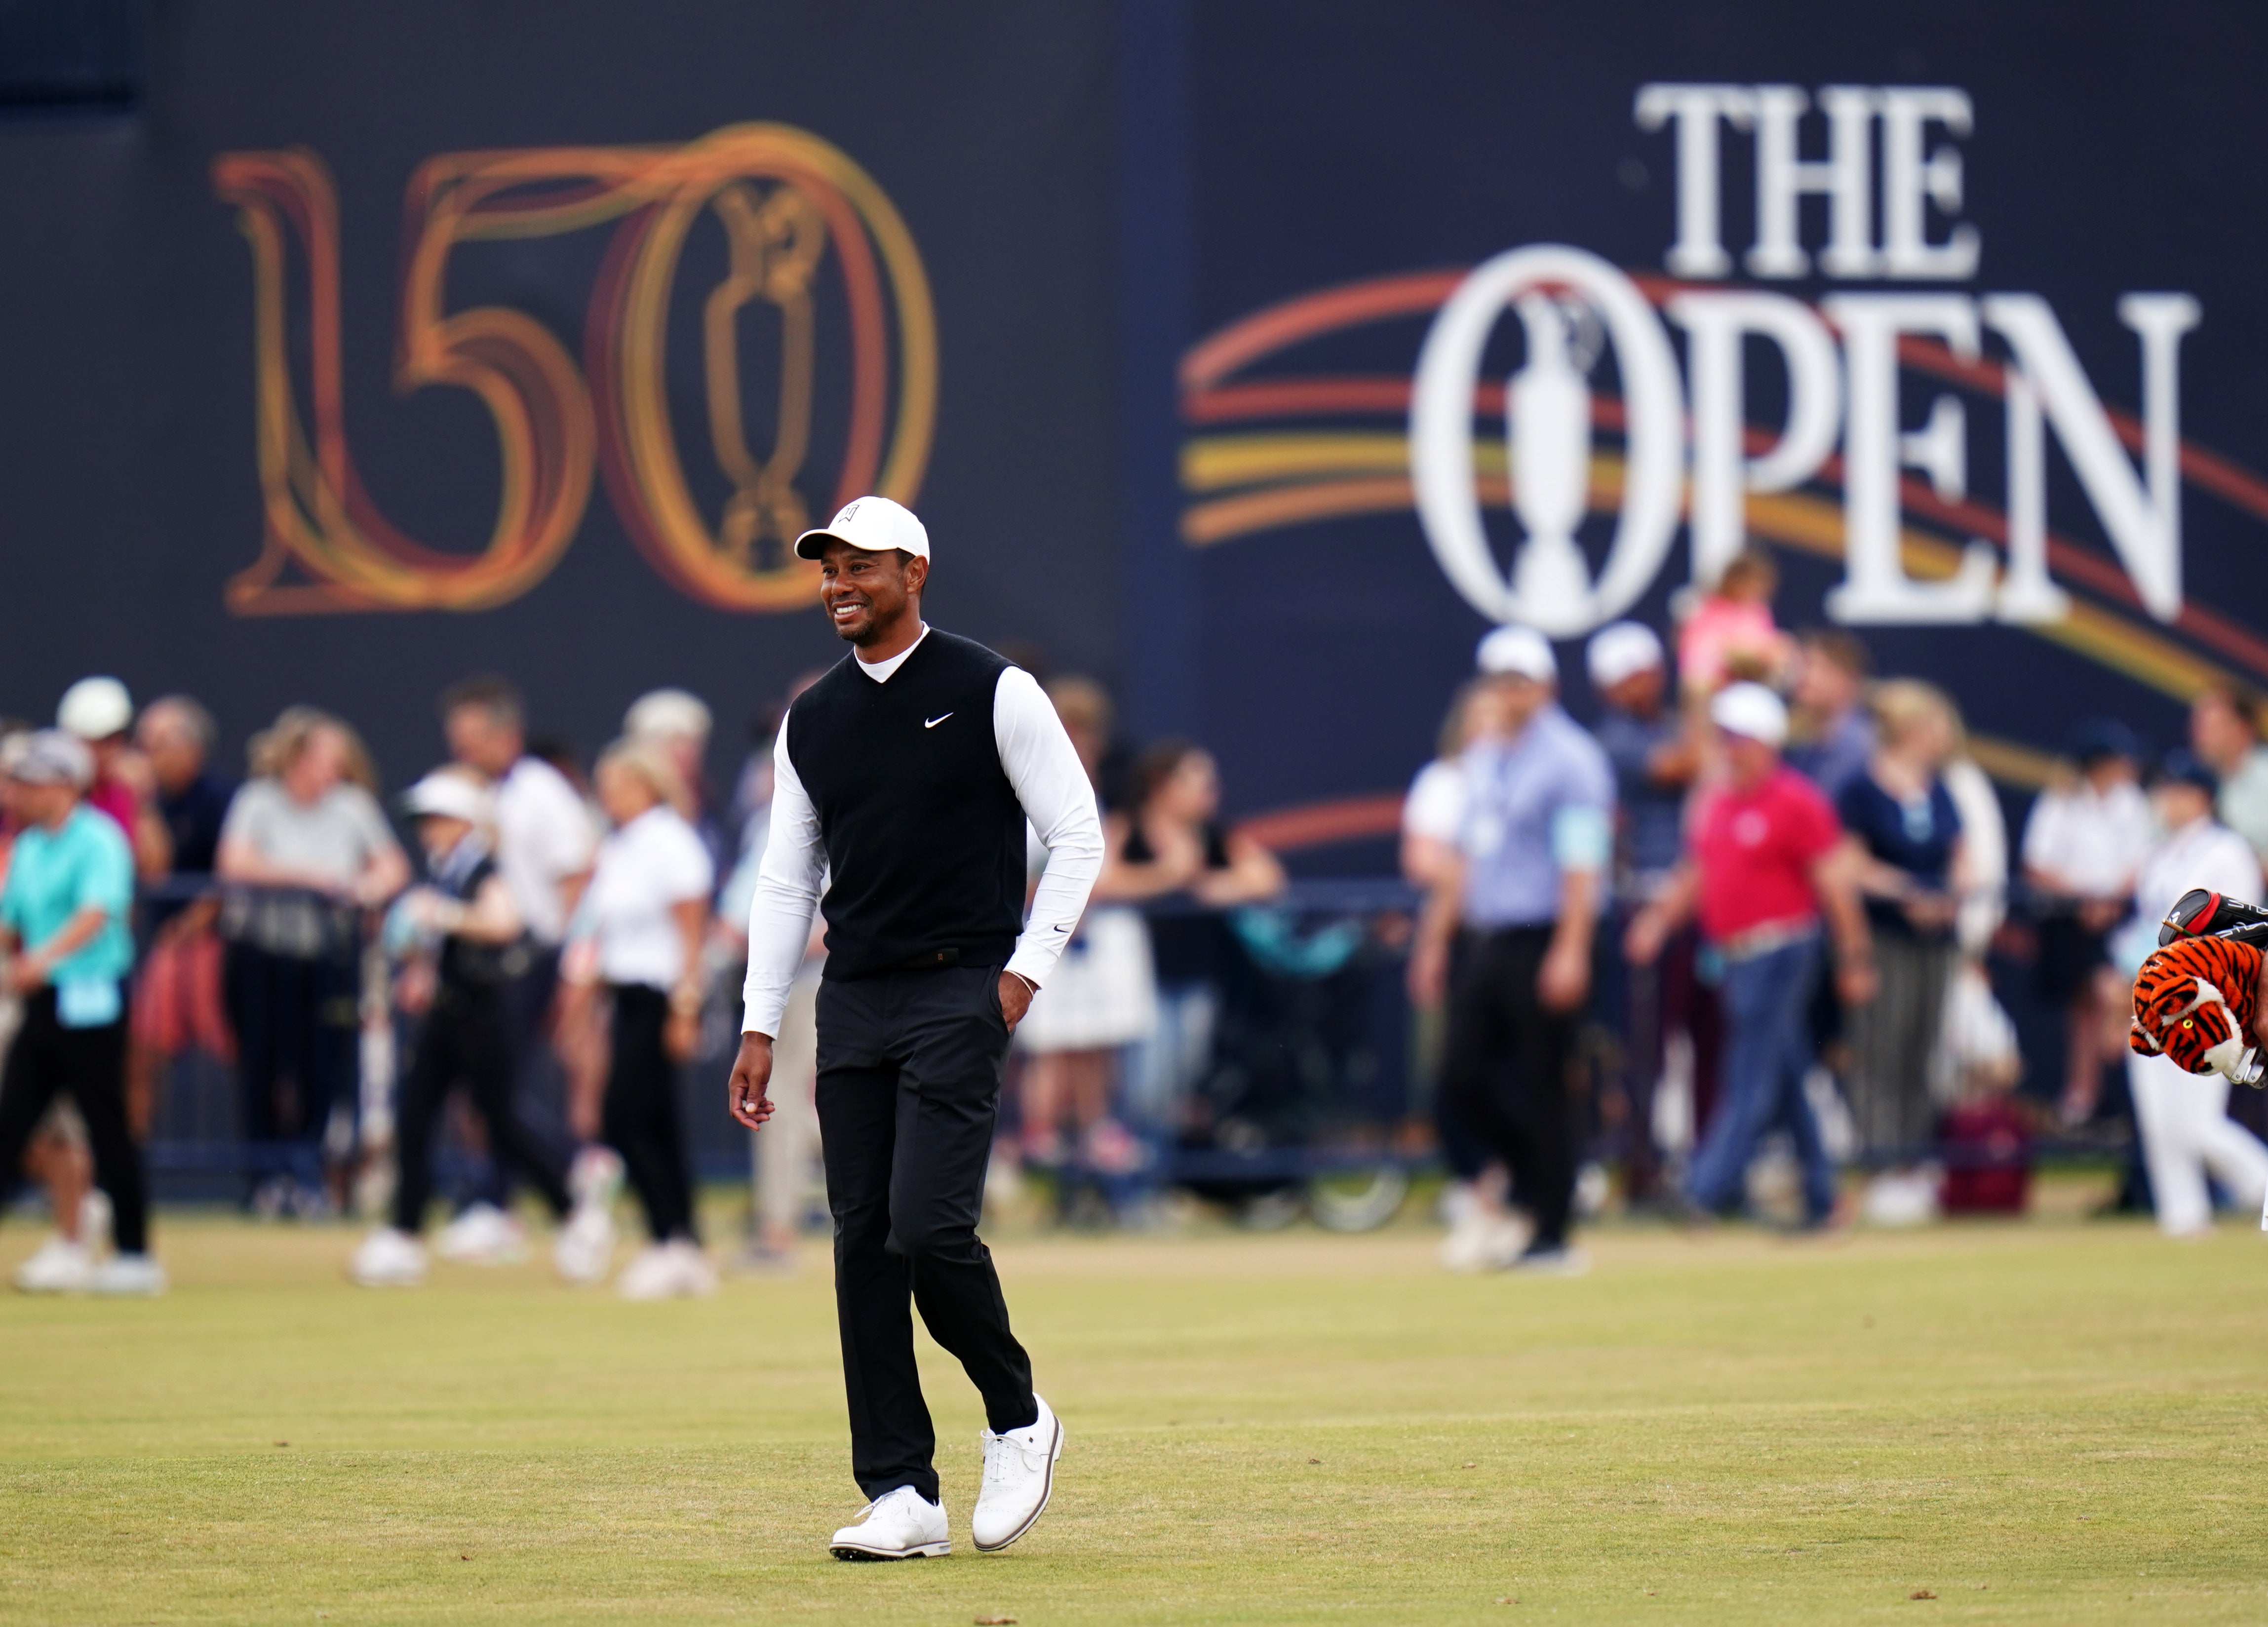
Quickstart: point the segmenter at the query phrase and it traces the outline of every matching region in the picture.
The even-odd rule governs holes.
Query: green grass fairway
[[[1433,1268],[1431,1232],[1410,1225],[1369,1238],[1208,1234],[1164,1241],[1012,1236],[998,1250],[1016,1321],[1070,1435],[1053,1508],[1030,1538],[1004,1556],[979,1557],[965,1540],[978,1471],[975,1398],[949,1361],[924,1349],[957,1550],[950,1559],[878,1566],[832,1563],[823,1540],[853,1513],[826,1258],[815,1248],[792,1279],[732,1281],[713,1301],[640,1307],[555,1286],[541,1269],[442,1269],[423,1291],[360,1292],[339,1272],[353,1233],[162,1217],[175,1292],[155,1304],[0,1299],[0,1622],[728,1622],[954,1627],[996,1616],[1024,1623],[1867,1622],[2268,1622],[2268,1241],[2247,1226],[2178,1246],[2137,1225],[2058,1221],[1795,1243],[1736,1230],[1696,1239],[1634,1228],[1594,1233],[1587,1279],[1451,1278]],[[0,1268],[11,1269],[36,1240],[20,1222],[0,1233]]]

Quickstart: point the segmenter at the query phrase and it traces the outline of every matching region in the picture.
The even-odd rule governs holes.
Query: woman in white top
[[[620,1153],[648,1224],[652,1243],[626,1270],[619,1287],[625,1298],[655,1299],[712,1291],[716,1277],[696,1240],[688,1158],[678,1104],[678,1067],[695,1049],[703,992],[701,953],[709,923],[714,871],[709,853],[681,810],[687,791],[672,761],[650,743],[618,740],[599,760],[597,796],[614,828],[600,844],[592,878],[576,917],[573,982],[578,1004],[601,983],[612,998],[611,1052],[600,1104],[588,1079],[578,1083],[575,1129],[585,1136],[594,1129]]]

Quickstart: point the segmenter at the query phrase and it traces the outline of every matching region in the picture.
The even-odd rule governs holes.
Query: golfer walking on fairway
[[[1001,1550],[1029,1530],[1047,1505],[1064,1430],[1033,1388],[1029,1358],[1012,1334],[992,1259],[976,1231],[1009,1038],[1078,923],[1104,856],[1100,821],[1086,773],[1052,706],[1034,678],[982,645],[927,627],[919,612],[931,554],[922,522],[890,499],[866,496],[797,541],[798,556],[821,563],[821,607],[853,652],[795,700],[777,740],[770,832],[751,906],[743,1039],[728,1087],[733,1115],[754,1130],[769,1117],[773,1045],[817,902],[827,924],[828,961],[817,1005],[817,1108],[835,1240],[836,1296],[856,1479],[870,1501],[860,1523],[836,1531],[829,1548],[842,1560],[945,1556],[949,1529],[934,1463],[935,1433],[916,1372],[911,1311],[961,1363],[985,1402],[984,1472],[971,1531],[979,1550]],[[1049,852],[1025,924],[1027,819]]]

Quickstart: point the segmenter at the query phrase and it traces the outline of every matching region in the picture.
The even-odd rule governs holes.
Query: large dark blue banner
[[[1580,711],[1580,637],[1617,615],[1667,623],[1672,597],[1749,543],[1779,559],[1784,623],[1846,622],[1894,669],[1946,678],[1998,772],[2034,778],[2076,717],[2109,710],[2169,740],[2183,698],[2213,679],[2268,680],[2260,536],[2268,519],[2263,107],[2246,78],[2268,26],[2244,8],[1622,6],[995,4],[958,8],[407,4],[378,10],[202,0],[158,10],[136,93],[0,124],[0,354],[11,622],[0,655],[0,710],[40,714],[83,671],[205,694],[237,736],[292,699],[330,704],[365,725],[395,780],[433,755],[432,692],[467,670],[503,669],[587,751],[642,688],[677,681],[707,695],[730,729],[834,646],[782,539],[866,488],[912,500],[938,540],[937,619],[1115,681],[1138,732],[1190,731],[1220,748],[1236,812],[1309,811],[1278,834],[1354,839],[1332,862],[1367,864],[1482,629],[1523,618],[1557,635]]]
[[[784,558],[783,538],[867,489],[914,503],[933,530],[939,618],[981,637],[1039,639],[1060,659],[1111,666],[1116,458],[1109,188],[1109,11],[1100,4],[990,4],[978,8],[409,4],[372,9],[198,0],[158,9],[137,104],[0,123],[2,355],[0,478],[7,495],[11,624],[0,659],[0,710],[43,714],[79,673],[114,670],[140,694],[182,687],[206,696],[237,737],[291,700],[328,704],[365,726],[396,782],[438,753],[433,693],[468,670],[503,670],[530,691],[538,721],[594,749],[640,689],[675,682],[706,695],[733,733],[795,673],[840,653],[814,612],[811,570]]]
[[[2185,698],[2213,679],[2265,680],[2268,303],[2260,295],[2268,112],[2247,85],[2268,20],[2245,8],[1616,6],[1610,8],[1286,4],[1201,6],[1192,13],[1186,345],[1180,361],[1179,539],[1189,571],[1190,725],[1222,747],[1244,808],[1307,807],[1307,835],[1382,830],[1484,628],[1524,619],[1554,634],[1581,712],[1580,636],[1621,615],[1667,627],[1671,597],[1748,544],[1777,556],[1782,625],[1849,624],[1886,668],[1940,678],[1962,702],[1987,764],[2014,782],[2036,777],[2080,716],[2116,712],[2169,744]]]

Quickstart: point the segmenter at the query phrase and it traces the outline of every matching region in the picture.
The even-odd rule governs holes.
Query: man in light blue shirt
[[[1412,993],[1423,1002],[1449,997],[1443,1086],[1512,1171],[1514,1199],[1535,1218],[1534,1234],[1516,1266],[1566,1272],[1581,1265],[1565,1241],[1575,1176],[1577,1126],[1568,1101],[1567,1076],[1578,1019],[1590,986],[1592,948],[1611,847],[1615,782],[1603,752],[1557,703],[1557,664],[1548,641],[1530,628],[1503,627],[1484,639],[1478,659],[1507,717],[1505,733],[1470,746],[1462,760],[1469,800],[1458,863],[1430,894],[1411,964]]]
[[[86,1123],[98,1183],[112,1201],[118,1255],[98,1267],[87,1260],[68,1285],[108,1293],[156,1293],[164,1287],[164,1273],[148,1255],[146,1181],[125,1110],[126,1023],[122,986],[134,957],[129,920],[133,900],[134,865],[125,836],[114,821],[80,799],[92,772],[92,756],[82,743],[57,730],[37,733],[12,755],[6,788],[11,810],[20,821],[0,896],[0,937],[17,951],[8,975],[24,1004],[24,1020],[0,1074],[0,1202],[14,1184],[26,1143],[58,1092],[70,1092]]]

